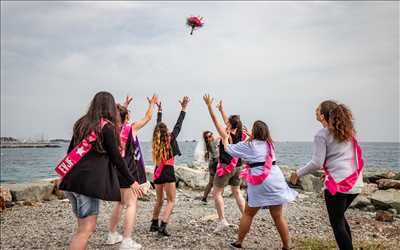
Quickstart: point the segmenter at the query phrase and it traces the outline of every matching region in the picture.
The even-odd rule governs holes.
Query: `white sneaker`
[[[107,238],[106,243],[104,244],[109,245],[113,245],[118,243],[122,241],[123,240],[123,236],[117,232],[113,233],[109,232]]]
[[[123,239],[119,249],[122,250],[138,250],[142,248],[142,246],[138,243],[133,240],[134,239],[128,238],[130,239]]]
[[[229,227],[229,223],[225,220],[227,219],[222,219],[224,220],[219,221],[214,231],[214,233],[216,233],[220,232]]]

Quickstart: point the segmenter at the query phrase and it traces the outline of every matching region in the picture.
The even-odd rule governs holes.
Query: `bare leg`
[[[209,181],[204,191],[203,197],[202,200],[207,200],[207,198],[213,186],[214,176],[210,175],[209,176]]]
[[[254,217],[256,215],[260,208],[250,208],[246,202],[244,212],[242,215],[240,222],[238,237],[238,241],[237,239],[236,243],[241,245],[245,237],[249,231]]]
[[[233,195],[235,199],[239,209],[242,215],[243,215],[245,208],[245,201],[241,192],[240,191],[240,186],[231,186],[231,190]]]
[[[124,226],[124,233],[123,235],[124,239],[132,238],[132,234],[136,220],[137,202],[137,196],[133,193],[131,189],[127,188],[129,189],[122,189],[124,204],[126,207],[125,219]]]
[[[162,184],[155,184],[156,192],[156,202],[154,206],[153,215],[153,220],[158,220],[162,206],[163,206],[163,189],[164,185]]]
[[[287,221],[283,215],[283,207],[282,205],[278,205],[276,206],[270,206],[269,210],[278,231],[280,235],[282,242],[284,248],[289,249],[289,240],[290,242],[288,227]]]
[[[97,215],[93,215],[83,218],[78,218],[78,227],[70,243],[69,248],[71,250],[85,250],[87,246],[88,241],[92,234],[95,232],[97,219]]]
[[[123,209],[123,205],[119,202],[118,202],[116,203],[115,203],[112,214],[110,220],[110,231],[111,233],[115,233],[117,230],[117,228],[121,215]]]
[[[222,187],[218,187],[214,186],[213,190],[213,194],[215,203],[215,205],[220,222],[221,221],[225,219],[224,214],[224,202],[222,194],[223,194],[224,188]]]
[[[173,210],[175,204],[176,194],[176,184],[174,183],[168,183],[164,184],[167,197],[167,204],[165,209],[163,213],[162,220],[163,221],[167,223],[169,222],[170,216]]]

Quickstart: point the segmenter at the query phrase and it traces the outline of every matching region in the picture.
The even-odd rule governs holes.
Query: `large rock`
[[[370,198],[372,203],[375,207],[376,209],[380,209],[384,210],[388,209],[393,208],[397,210],[397,212],[400,212],[400,190],[393,189],[390,189],[386,190],[379,190],[373,193]]]
[[[386,179],[381,179],[377,181],[378,187],[379,189],[383,189],[384,190],[393,188],[394,189],[400,189],[400,180]]]
[[[370,195],[376,191],[378,190],[378,185],[374,183],[364,183],[361,193],[361,194],[366,195]]]
[[[359,209],[364,208],[370,205],[371,205],[371,201],[366,196],[362,195],[358,195],[354,200],[350,206],[352,208],[357,208]]]
[[[313,175],[307,175],[300,178],[300,185],[304,191],[309,192],[314,192],[319,193],[323,187],[324,186],[323,182],[320,178]]]
[[[43,181],[45,182],[26,183],[12,184],[8,184],[7,186],[11,191],[13,201],[36,201],[51,200],[53,195],[54,185],[54,184],[48,181]]]
[[[370,183],[377,183],[378,180],[383,179],[393,179],[397,177],[398,173],[396,173],[392,171],[388,171],[388,172],[381,173],[371,172],[366,172],[363,174],[363,178],[365,182]]]
[[[184,166],[175,166],[175,172],[178,178],[182,180],[186,185],[194,189],[204,189],[208,183],[209,175],[207,171],[200,170],[194,169]]]

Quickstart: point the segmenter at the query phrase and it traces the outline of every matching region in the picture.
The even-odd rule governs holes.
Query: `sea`
[[[0,183],[13,183],[30,182],[38,180],[58,177],[54,169],[57,164],[66,154],[68,143],[61,143],[59,148],[1,148]],[[384,143],[374,142],[372,143],[360,143],[363,150],[363,156],[365,164],[365,169],[381,170],[386,170],[391,169],[395,171],[400,171],[400,143]],[[302,166],[310,160],[312,155],[312,142],[275,142],[277,165]],[[199,148],[199,143],[192,141],[179,142],[182,153],[182,157],[177,157],[175,161],[177,165],[182,164],[192,165],[193,162],[197,160],[195,151]],[[146,165],[152,165],[151,158],[151,142],[142,142],[141,144]]]

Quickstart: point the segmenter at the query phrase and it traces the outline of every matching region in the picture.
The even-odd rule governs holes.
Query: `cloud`
[[[276,140],[311,140],[318,125],[314,120],[313,112],[318,103],[325,99],[336,99],[349,105],[355,114],[361,140],[388,141],[399,141],[399,90],[398,81],[399,13],[396,2],[304,2],[300,3],[256,2],[247,3],[239,2],[150,2],[55,2],[32,3],[28,2],[2,2],[1,56],[2,62],[2,135],[25,137],[43,133],[50,137],[69,137],[74,120],[83,114],[92,96],[99,90],[108,90],[120,99],[128,92],[135,97],[134,115],[143,114],[146,108],[145,96],[157,91],[166,105],[166,118],[171,127],[178,113],[177,99],[183,95],[191,95],[192,103],[182,133],[182,139],[198,138],[202,130],[211,129],[212,125],[200,96],[206,92],[224,100],[229,113],[239,113],[249,127],[254,119],[262,119],[269,122]],[[205,15],[206,26],[189,37],[184,18],[191,14]],[[144,139],[150,139],[151,131],[151,125],[142,132]],[[25,124],[29,121],[33,131],[26,130]]]

